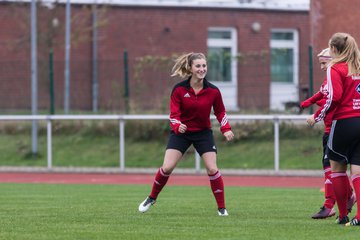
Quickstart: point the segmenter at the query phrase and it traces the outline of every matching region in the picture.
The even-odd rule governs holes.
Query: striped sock
[[[353,188],[350,182],[350,180],[348,177],[347,181],[347,185],[349,196],[347,197],[350,197],[351,196],[353,192]]]
[[[360,200],[360,174],[356,174],[354,175],[353,175],[351,179],[352,179],[352,181],[356,196],[356,199]],[[360,201],[357,201],[357,210],[356,219],[360,220]]]
[[[170,174],[165,174],[161,167],[157,173],[155,177],[150,196],[151,198],[155,199],[159,196],[158,195],[166,184],[169,178]]]
[[[346,172],[333,172],[331,175],[331,179],[333,186],[334,192],[336,197],[336,201],[338,206],[339,213],[339,217],[340,219],[348,215],[347,209],[348,191],[347,183],[348,179]]]
[[[325,193],[324,191],[325,199],[324,206],[327,208],[332,209],[334,206],[336,201],[335,194],[333,188],[333,186],[331,180],[331,167],[328,167],[324,169],[324,173],[325,181],[324,187]]]

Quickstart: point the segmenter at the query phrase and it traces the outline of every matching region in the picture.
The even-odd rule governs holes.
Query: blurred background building
[[[207,78],[221,89],[226,106],[230,111],[263,113],[285,111],[287,107],[297,103],[307,97],[313,84],[316,90],[323,80],[315,61],[314,66],[315,82],[311,81],[313,55],[326,46],[328,38],[337,29],[352,29],[351,21],[347,25],[339,23],[334,16],[333,7],[343,8],[333,0],[302,1],[261,0],[97,0],[72,0],[71,5],[71,24],[70,105],[71,111],[122,112],[140,113],[138,112],[167,113],[169,97],[172,87],[180,80],[169,77],[174,57],[187,52],[202,52],[207,55],[209,67]],[[31,103],[30,1],[0,1],[0,112],[29,112]],[[66,1],[45,1],[37,1],[38,101],[39,110],[47,113],[51,103],[55,106],[57,113],[61,113],[64,104],[65,30]],[[314,52],[310,51],[313,44]]]

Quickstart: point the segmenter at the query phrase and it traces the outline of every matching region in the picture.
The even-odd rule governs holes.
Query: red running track
[[[100,174],[78,173],[12,173],[1,172],[0,175],[0,183],[37,183],[60,184],[147,184],[151,185],[154,179],[154,175],[146,174]],[[315,188],[321,188],[324,183],[323,177],[305,177],[273,176],[239,176],[223,176],[225,185],[230,186],[259,187],[282,187]],[[209,186],[209,178],[205,175],[182,175],[172,174],[168,183],[170,185],[176,185]]]

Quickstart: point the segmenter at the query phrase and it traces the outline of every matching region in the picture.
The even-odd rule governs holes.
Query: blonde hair
[[[322,50],[317,56],[319,58],[331,58],[329,48],[326,48]]]
[[[191,76],[192,74],[190,70],[191,70],[191,66],[194,60],[199,59],[206,59],[205,55],[202,53],[197,53],[189,52],[191,53],[184,54],[180,56],[175,60],[175,64],[172,69],[172,73],[171,76],[179,76],[183,78],[185,78]]]
[[[329,44],[330,47],[334,47],[337,50],[336,55],[330,63],[332,65],[336,63],[345,62],[348,64],[348,75],[356,75],[360,74],[360,53],[357,44],[355,40],[350,34],[338,32],[333,35],[330,39]]]

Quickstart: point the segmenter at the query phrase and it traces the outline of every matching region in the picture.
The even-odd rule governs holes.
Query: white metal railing
[[[47,167],[50,171],[52,168],[52,121],[57,120],[117,120],[119,123],[119,159],[120,171],[125,171],[125,122],[132,120],[167,120],[169,116],[167,115],[4,115],[0,117],[0,121],[32,121],[41,120],[47,122]],[[279,122],[288,120],[295,121],[301,120],[305,121],[307,117],[306,115],[228,115],[228,120],[261,120],[272,121],[274,125],[274,170],[278,173],[280,158],[279,151],[280,147],[279,140]],[[195,159],[195,168],[196,172],[200,172],[200,157],[196,152]],[[213,115],[210,119],[216,119]]]

